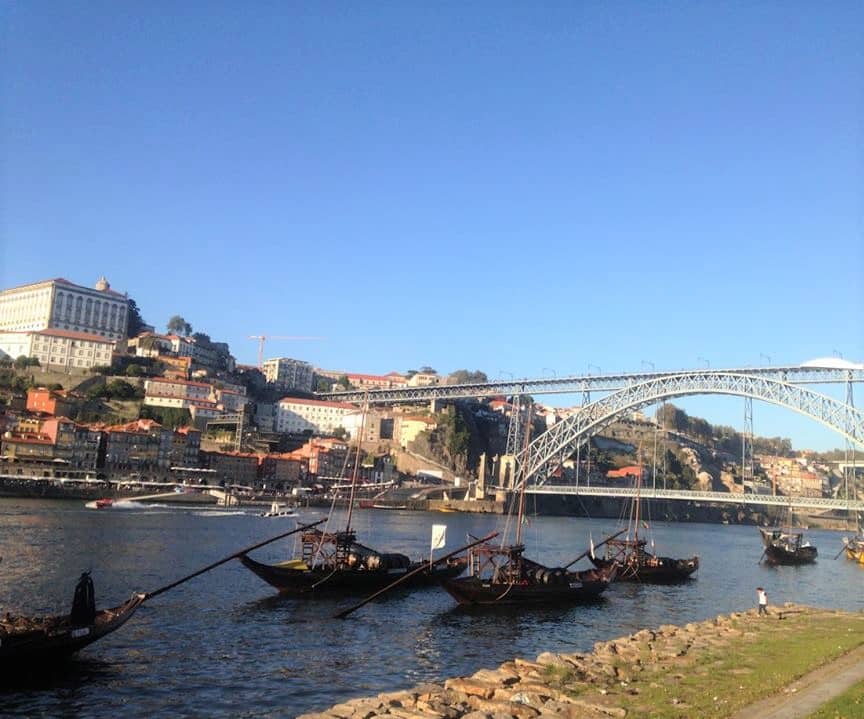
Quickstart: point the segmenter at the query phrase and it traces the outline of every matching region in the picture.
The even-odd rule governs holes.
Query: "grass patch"
[[[753,702],[780,691],[797,678],[859,645],[864,641],[864,615],[811,610],[779,620],[776,614],[766,619],[748,615],[732,623],[735,634],[729,634],[724,647],[715,642],[700,644],[698,635],[693,647],[686,655],[658,663],[639,673],[629,686],[639,693],[618,692],[610,688],[620,706],[628,710],[628,717],[651,717],[655,719],[689,719],[696,716],[706,719],[720,719]],[[705,635],[713,634],[714,628],[707,626]],[[861,699],[860,693],[849,700]],[[833,719],[835,715],[824,715]]]
[[[842,695],[831,701],[814,713],[810,714],[808,719],[858,719],[864,715],[864,681],[853,686]]]
[[[575,680],[575,674],[572,669],[558,665],[545,665],[543,672],[544,678],[550,683],[560,687],[570,683]]]

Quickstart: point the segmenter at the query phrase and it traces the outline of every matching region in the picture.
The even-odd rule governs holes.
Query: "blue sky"
[[[173,313],[231,347],[240,362],[256,362],[256,334],[322,336],[314,341],[271,340],[266,355],[300,357],[320,366],[377,374],[429,365],[442,372],[481,369],[494,378],[701,366],[724,367],[797,362],[833,354],[864,361],[864,10],[858,2],[726,3],[205,3],[7,2],[0,5],[0,287],[59,276],[90,285],[102,274],[136,300],[146,320],[161,329]],[[753,409],[757,434],[791,436],[796,446],[841,447],[841,439],[790,413],[759,405]],[[742,425],[742,401],[692,399],[679,405],[715,423]]]

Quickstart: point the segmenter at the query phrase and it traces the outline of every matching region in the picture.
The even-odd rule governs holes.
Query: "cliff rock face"
[[[707,467],[703,466],[700,454],[694,447],[682,447],[681,452],[683,463],[692,470],[696,478],[697,485],[692,489],[697,489],[701,491],[710,491],[713,489],[715,476]]]

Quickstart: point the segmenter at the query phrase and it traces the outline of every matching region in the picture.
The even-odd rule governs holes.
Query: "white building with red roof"
[[[110,365],[113,357],[114,341],[98,335],[57,329],[45,329],[31,332],[0,332],[0,352],[14,359],[20,356],[33,357],[39,360],[40,366],[49,369],[64,371]]]
[[[301,433],[308,430],[316,434],[330,434],[337,428],[343,426],[343,418],[350,413],[356,412],[357,407],[351,403],[310,400],[287,397],[277,403],[275,423],[276,432],[283,433]]]

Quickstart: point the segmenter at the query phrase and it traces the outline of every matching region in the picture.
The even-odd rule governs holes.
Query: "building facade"
[[[276,416],[276,432],[283,433],[300,433],[307,431],[317,434],[331,434],[339,427],[343,427],[342,420],[346,415],[357,410],[356,406],[348,403],[299,399],[289,397],[278,401]]]
[[[12,332],[0,332],[0,351],[13,359],[22,356],[37,358],[41,367],[63,371],[71,369],[85,369],[97,366],[109,366],[113,360],[114,341],[98,335],[60,329],[45,329],[36,331]]]
[[[314,367],[306,362],[290,358],[276,358],[267,360],[263,364],[262,369],[268,383],[274,384],[279,388],[285,390],[295,390],[303,392],[311,392],[313,388]]]
[[[125,340],[127,332],[129,308],[128,297],[111,289],[106,279],[102,276],[93,289],[78,285],[62,278],[53,279],[0,291],[0,331],[25,332],[49,329],[58,329],[95,335],[112,341]]]

